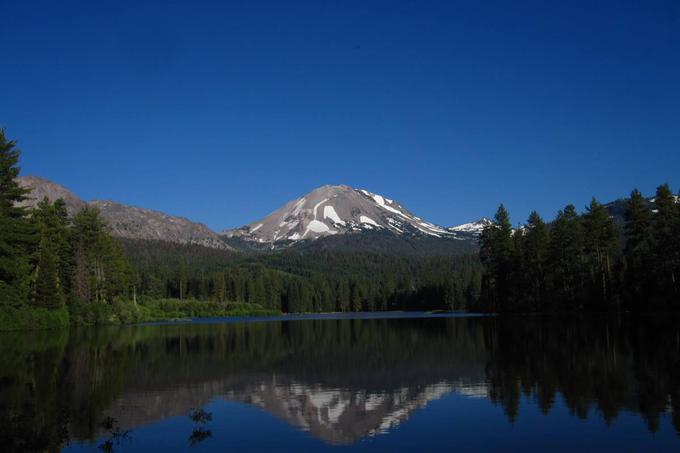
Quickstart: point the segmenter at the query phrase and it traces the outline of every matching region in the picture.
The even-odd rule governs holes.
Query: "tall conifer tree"
[[[655,262],[655,268],[657,273],[661,296],[665,298],[673,297],[678,295],[678,268],[680,259],[678,249],[678,237],[680,229],[680,214],[674,197],[668,184],[663,184],[657,188],[654,203],[656,208],[656,212],[653,217],[653,246]]]
[[[651,276],[649,272],[651,245],[650,241],[652,213],[649,204],[638,189],[634,189],[631,194],[626,206],[624,230],[625,243],[624,248],[624,253],[626,265],[625,278],[629,298],[634,308],[642,308],[643,298],[649,294],[651,286],[650,284]]]
[[[574,206],[570,204],[558,212],[557,216],[552,225],[550,238],[548,266],[551,270],[551,281],[552,293],[556,298],[555,302],[562,303],[561,309],[572,310],[582,308],[581,304],[583,249],[583,237],[582,222]]]
[[[534,210],[530,215],[528,219],[524,241],[523,253],[524,257],[523,261],[524,265],[523,270],[527,287],[527,296],[530,299],[532,310],[539,310],[545,296],[545,280],[546,264],[549,241],[549,235],[547,226],[539,214]]]
[[[31,232],[26,217],[26,210],[15,205],[25,199],[28,191],[18,185],[16,179],[20,172],[18,164],[20,153],[16,146],[15,142],[7,139],[4,130],[0,128],[0,304],[19,306],[25,302],[28,294],[30,269],[29,255],[32,238]]]

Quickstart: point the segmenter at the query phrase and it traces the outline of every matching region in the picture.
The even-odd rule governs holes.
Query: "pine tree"
[[[54,251],[54,246],[50,241],[47,235],[44,233],[39,245],[39,258],[36,270],[35,292],[34,305],[38,307],[51,308],[58,308],[64,305],[64,298],[59,278],[58,263],[58,257]]]
[[[625,241],[624,252],[626,267],[625,276],[627,292],[636,308],[641,308],[642,298],[649,293],[651,277],[649,273],[651,245],[650,240],[652,213],[648,203],[639,190],[634,188],[626,205],[624,231]]]
[[[60,198],[53,203],[53,208],[55,213],[56,223],[56,233],[53,240],[55,241],[55,248],[59,261],[59,278],[64,294],[69,294],[70,290],[74,264],[73,259],[73,251],[71,248],[71,221],[68,214],[65,201]]]
[[[37,253],[37,262],[35,270],[35,280],[34,301],[36,305],[51,308],[57,308],[64,304],[64,281],[70,283],[70,272],[71,252],[68,242],[68,220],[65,214],[65,207],[62,199],[53,204],[45,197],[32,212],[31,219],[41,238]]]
[[[525,237],[525,232],[524,228],[520,226],[512,232],[512,247],[510,261],[510,267],[508,271],[508,283],[506,291],[507,292],[506,299],[510,299],[508,303],[511,305],[508,308],[514,311],[526,311],[530,302],[527,297],[526,285],[527,285],[524,259]]]
[[[582,275],[583,253],[583,237],[582,222],[574,206],[570,204],[558,213],[551,227],[548,262],[551,291],[551,300],[558,304],[555,308],[562,310],[572,310],[582,308]]]
[[[214,275],[213,279],[214,285],[214,291],[215,299],[219,302],[224,302],[226,299],[226,283],[225,276],[224,272],[219,272]]]
[[[538,310],[545,297],[545,282],[546,264],[549,242],[549,236],[548,229],[544,221],[536,211],[533,211],[528,218],[524,240],[523,254],[524,258],[523,261],[524,265],[522,271],[525,276],[526,288],[527,296],[529,297],[533,310]]]
[[[107,227],[98,210],[93,208],[84,208],[76,214],[73,220],[72,248],[75,256],[75,267],[73,279],[73,293],[80,302],[112,303],[116,296],[129,297],[136,279],[128,260],[123,253],[118,243],[110,234]]]
[[[678,234],[680,222],[680,216],[676,201],[667,183],[657,187],[654,203],[657,211],[653,217],[653,250],[660,295],[666,300],[677,297],[679,291],[677,270],[679,264],[678,249]]]
[[[589,273],[591,290],[589,302],[596,302],[605,303],[613,296],[612,283],[612,266],[613,254],[618,244],[618,233],[612,220],[605,207],[593,198],[582,220],[584,236],[584,251]]]
[[[20,153],[14,141],[7,140],[4,130],[0,128],[0,304],[18,306],[26,301],[28,294],[30,269],[29,260],[29,254],[33,239],[26,217],[26,210],[16,205],[25,199],[28,191],[19,186],[16,180],[19,174],[18,164]]]
[[[509,307],[502,305],[509,293],[512,271],[513,245],[512,236],[512,229],[509,214],[502,203],[496,212],[493,223],[484,228],[481,239],[481,249],[480,256],[486,269],[484,287],[485,296],[488,300],[489,310],[504,310]]]

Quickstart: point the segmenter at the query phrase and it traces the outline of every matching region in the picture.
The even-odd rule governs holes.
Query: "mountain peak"
[[[303,196],[290,201],[266,217],[237,229],[223,231],[219,236],[203,224],[149,209],[126,205],[112,200],[95,200],[86,202],[62,186],[40,177],[28,176],[18,178],[19,183],[32,191],[22,205],[34,208],[39,201],[46,197],[51,201],[61,198],[65,200],[70,216],[87,206],[97,207],[109,225],[114,235],[130,239],[155,240],[183,244],[195,244],[218,249],[233,249],[224,238],[235,238],[250,242],[250,246],[260,247],[257,243],[273,248],[326,237],[337,237],[322,244],[364,243],[361,247],[367,248],[366,241],[371,242],[371,246],[382,243],[384,251],[400,244],[411,250],[415,241],[419,243],[423,237],[430,240],[452,239],[474,243],[489,220],[485,219],[446,229],[416,216],[397,201],[365,189],[359,189],[343,184],[331,184],[320,186]],[[316,246],[308,241],[306,246]],[[233,245],[242,246],[236,241]]]
[[[263,243],[274,243],[282,241],[297,241],[341,234],[353,233],[368,230],[381,230],[398,235],[410,234],[435,236],[439,237],[451,235],[447,230],[414,215],[399,203],[391,199],[364,189],[357,189],[347,185],[325,185],[315,189],[303,196],[289,202],[265,218],[234,230],[226,230],[221,233],[228,237],[237,237]]]
[[[46,197],[51,203],[59,199],[63,199],[66,205],[67,212],[72,215],[84,208],[88,204],[64,186],[53,182],[43,177],[29,175],[17,177],[17,181],[21,187],[31,190],[24,201],[18,204],[22,207],[35,208],[39,202]]]

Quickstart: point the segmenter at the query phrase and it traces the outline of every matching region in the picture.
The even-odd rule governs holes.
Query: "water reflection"
[[[208,442],[219,419],[201,409],[216,398],[253,405],[329,444],[354,444],[361,439],[387,433],[433,401],[450,394],[484,399],[502,407],[509,423],[517,419],[526,396],[548,415],[560,395],[575,418],[596,417],[612,423],[622,411],[633,411],[644,420],[651,434],[659,429],[663,414],[669,414],[675,429],[680,431],[680,329],[676,320],[653,318],[634,321],[627,318],[590,318],[486,317],[472,318],[316,320],[219,325],[201,324],[166,325],[5,334],[0,337],[0,448],[4,451],[58,450],[70,440],[111,440],[111,447],[132,429],[130,444],[135,442],[135,429],[173,417],[189,417],[192,426],[182,447]],[[102,424],[105,420],[116,421],[108,428]]]

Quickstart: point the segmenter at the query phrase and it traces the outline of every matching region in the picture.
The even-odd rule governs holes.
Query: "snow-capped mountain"
[[[18,183],[32,191],[22,205],[33,209],[45,196],[51,201],[61,198],[65,200],[69,214],[73,215],[88,205],[98,208],[115,236],[138,240],[156,240],[173,243],[198,245],[216,249],[249,251],[253,249],[273,249],[289,247],[402,254],[442,254],[475,252],[482,228],[490,221],[485,219],[454,227],[446,228],[420,218],[393,199],[362,189],[356,189],[346,185],[327,185],[316,189],[302,197],[291,201],[265,218],[239,228],[216,233],[203,224],[149,209],[126,205],[113,201],[85,201],[63,186],[39,177],[26,176],[18,178]]]
[[[221,233],[226,238],[237,238],[264,243],[291,242],[365,231],[384,231],[399,235],[420,235],[441,238],[457,238],[461,232],[469,232],[465,230],[446,229],[416,216],[397,201],[378,194],[344,185],[327,185],[318,188],[300,198],[291,201],[263,219],[233,230],[226,230]]]

